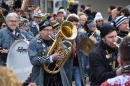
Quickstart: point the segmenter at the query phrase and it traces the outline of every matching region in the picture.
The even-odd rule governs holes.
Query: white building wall
[[[106,18],[108,17],[107,8],[111,5],[116,5],[114,6],[120,5],[126,7],[124,6],[130,5],[130,0],[79,0],[79,8],[81,4],[82,5],[91,5],[92,7],[92,11],[96,11],[101,12],[103,17]]]

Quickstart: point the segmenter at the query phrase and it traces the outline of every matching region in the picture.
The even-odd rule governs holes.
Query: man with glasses
[[[32,16],[33,22],[32,20],[29,26],[30,28],[31,33],[32,31],[34,35],[35,36],[39,34],[39,25],[37,25],[41,22],[42,18],[42,15],[40,11],[35,11],[35,9]]]
[[[62,53],[55,53],[51,55],[47,55],[49,47],[51,47],[51,46],[53,42],[53,40],[49,37],[52,36],[53,32],[53,27],[50,21],[49,20],[45,20],[43,21],[39,24],[39,28],[40,32],[39,31],[40,36],[37,38],[35,38],[32,40],[31,41],[28,48],[28,52],[31,63],[33,66],[32,71],[31,82],[35,82],[37,86],[70,86],[69,80],[68,79],[64,70],[64,68],[61,69],[61,71],[55,74],[51,74],[45,71],[43,67],[44,64],[48,64],[52,63],[52,65],[50,67],[54,66],[53,63],[57,60],[63,60],[64,56]]]
[[[23,30],[19,30],[17,27],[18,23],[18,17],[16,13],[9,13],[6,17],[6,23],[7,27],[0,30],[0,45],[1,49],[0,58],[0,64],[2,65],[6,65],[6,61],[7,55],[11,46],[15,41],[16,40],[20,39],[24,39],[23,35],[29,40],[33,39],[32,38],[32,36],[30,36],[27,32]]]

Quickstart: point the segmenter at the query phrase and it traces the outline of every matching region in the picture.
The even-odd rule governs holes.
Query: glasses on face
[[[8,20],[13,23],[14,21],[15,23],[19,21],[17,20]]]
[[[97,22],[103,22],[103,20],[97,20]]]
[[[46,29],[42,29],[47,32],[52,32],[52,30]]]
[[[52,23],[51,22],[47,20],[48,21],[46,21],[41,25],[41,29],[43,27],[49,26],[52,26]]]

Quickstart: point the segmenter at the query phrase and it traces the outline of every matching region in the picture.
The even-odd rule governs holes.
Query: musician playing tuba
[[[64,33],[64,29],[66,31],[70,31],[69,37],[70,35],[71,37],[71,29],[67,27],[70,27],[68,26],[64,26],[65,23],[69,24],[69,23],[65,21],[61,26],[62,27],[58,33],[59,33],[55,38],[55,40],[51,38],[53,32],[53,28],[52,23],[48,20],[44,20],[39,24],[40,36],[38,38],[34,38],[30,43],[28,49],[29,56],[31,63],[33,66],[32,71],[31,82],[35,82],[37,86],[70,86],[70,82],[72,81],[69,81],[65,72],[63,65],[62,66],[62,68],[58,71],[53,71],[53,70],[57,69],[60,65],[57,63],[63,63],[59,61],[61,61],[65,60],[66,54],[65,55],[63,50],[63,52],[61,51],[60,53],[61,46],[58,46],[60,41],[62,41],[62,34]],[[68,48],[64,50],[68,50],[70,48]],[[59,48],[59,52],[55,52],[58,50]],[[59,66],[56,68],[54,66]],[[61,31],[62,29],[63,31],[63,32]],[[70,50],[69,52],[71,52]],[[52,70],[51,72],[51,68]]]

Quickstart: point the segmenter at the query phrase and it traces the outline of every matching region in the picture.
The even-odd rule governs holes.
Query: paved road
[[[89,78],[87,76],[86,81],[86,86],[90,86]],[[75,82],[73,80],[72,85],[73,86],[75,86]]]

